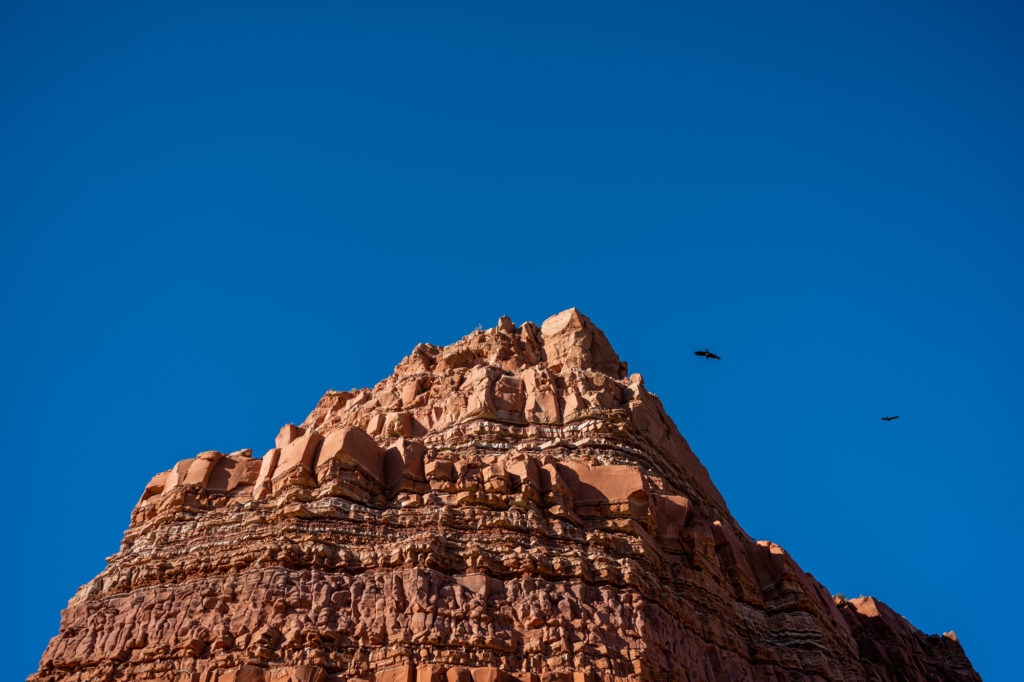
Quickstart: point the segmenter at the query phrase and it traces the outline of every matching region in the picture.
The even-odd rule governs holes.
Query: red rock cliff
[[[979,680],[953,634],[927,637],[876,599],[836,600],[776,544],[751,540],[734,520],[705,470],[640,376],[629,374],[601,331],[574,308],[536,325],[515,326],[508,317],[445,348],[421,344],[378,386],[353,392],[329,391],[301,426],[286,425],[262,460],[248,452],[202,452],[150,480],[134,511],[121,548],[105,570],[72,598],[32,681],[161,680],[180,682],[617,682],[645,680]]]

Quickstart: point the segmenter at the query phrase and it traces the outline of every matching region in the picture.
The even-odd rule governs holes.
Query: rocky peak
[[[511,370],[540,365],[557,374],[565,370],[591,370],[619,379],[626,378],[627,364],[621,361],[602,331],[587,317],[574,307],[546,319],[539,329],[532,321],[517,327],[508,316],[502,316],[494,328],[475,331],[453,344],[443,348],[427,344],[419,344],[395,369],[396,374],[413,374],[432,371],[437,372],[478,365],[492,365]]]
[[[637,429],[636,436],[656,445],[642,457],[632,455],[630,450],[620,450],[613,461],[628,462],[666,475],[724,512],[726,504],[655,395],[648,392],[639,373],[627,378],[627,364],[621,361],[602,331],[574,307],[546,319],[540,328],[528,321],[517,327],[506,315],[493,329],[477,330],[445,348],[421,343],[395,369],[393,374],[373,387],[353,392],[329,391],[301,426],[326,434],[339,427],[358,427],[383,444],[399,436],[423,439],[424,443],[463,441],[478,424],[486,422],[494,437],[504,439],[504,444],[531,448],[566,443],[568,457],[572,458],[572,443],[587,440],[593,433],[613,431],[615,423],[629,421]]]
[[[748,538],[655,395],[620,360],[602,332],[577,309],[568,309],[537,326],[502,317],[494,329],[478,330],[445,347],[421,343],[373,388],[327,392],[302,424],[282,426],[267,454],[202,452],[155,476],[144,488],[119,552],[70,602],[32,682],[88,682],[121,678],[175,682],[638,682],[650,680],[979,680],[954,636],[925,636],[876,599],[836,600],[777,544]]]
[[[627,364],[621,361],[602,331],[593,324],[590,319],[573,307],[545,320],[540,329],[547,364],[556,374],[563,367],[597,371],[619,379],[625,378],[627,374]]]

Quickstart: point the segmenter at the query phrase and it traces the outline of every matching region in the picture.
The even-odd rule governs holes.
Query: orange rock
[[[187,459],[178,462],[169,472],[165,472],[166,474],[164,489],[169,490],[174,488],[184,483],[189,469],[195,461],[194,459]]]
[[[384,483],[384,462],[385,452],[376,442],[360,429],[352,427],[343,427],[329,434],[324,441],[316,465],[318,469],[332,460],[338,460],[346,464],[358,466],[376,481]]]
[[[424,456],[427,450],[422,444],[408,439],[404,437],[400,437],[391,448],[386,451],[385,460],[385,470],[384,483],[390,487],[396,485],[403,476],[409,477],[416,480],[421,480],[425,479],[424,462]]]
[[[883,603],[871,598],[835,599],[776,543],[753,541],[738,525],[706,471],[641,376],[631,375],[596,325],[572,308],[538,325],[501,318],[494,329],[476,331],[444,348],[422,343],[374,388],[326,392],[302,425],[285,425],[262,460],[241,449],[226,456],[212,450],[179,462],[146,484],[121,545],[102,572],[72,598],[31,682],[95,682],[112,679],[190,682],[615,682],[745,680],[978,680],[954,634],[926,637]]]
[[[312,472],[312,466],[317,453],[324,439],[318,432],[307,430],[294,435],[282,449],[279,458],[273,477],[277,478],[296,468],[306,472]]]
[[[487,666],[489,667],[476,667],[471,672],[472,682],[509,682],[510,678],[509,674],[496,668]]]
[[[652,496],[652,511],[654,524],[659,540],[665,543],[675,544],[682,536],[690,518],[691,505],[689,499],[680,495],[666,495],[658,494]]]
[[[406,664],[398,667],[383,670],[377,673],[375,678],[376,682],[417,682],[416,678],[417,672],[412,664]]]
[[[153,477],[145,487],[142,499],[140,502],[154,495],[158,495],[163,492],[171,472],[161,472]]]
[[[190,466],[184,478],[181,483],[183,485],[196,485],[205,486],[215,466],[223,455],[218,452],[211,451],[199,454],[196,459]]]
[[[582,463],[571,462],[559,466],[560,475],[569,482],[570,489],[577,504],[605,503],[619,501],[626,501],[633,497],[647,497],[647,488],[646,483],[639,469],[633,466],[615,465],[596,466],[592,468]]]
[[[552,370],[557,373],[562,367],[577,367],[583,369],[593,369],[618,379],[626,377],[626,364],[621,362],[603,333],[585,316],[576,309],[572,308],[546,319],[540,329],[547,361]]]
[[[467,668],[463,667],[451,667],[446,674],[446,682],[474,682],[473,680],[471,671]]]
[[[445,682],[445,678],[442,671],[441,667],[436,665],[421,665],[417,667],[415,682]]]
[[[287,424],[280,429],[279,433],[275,439],[275,447],[281,449],[282,449],[303,432],[301,428],[293,424]]]
[[[262,464],[261,460],[257,460],[250,457],[237,457],[233,455],[224,458],[217,462],[207,481],[206,486],[208,490],[219,492],[230,492],[241,486],[251,486],[255,484]]]
[[[255,485],[255,489],[254,496],[259,497],[266,489],[272,479],[281,452],[279,448],[273,448],[267,452],[261,460],[261,467]]]

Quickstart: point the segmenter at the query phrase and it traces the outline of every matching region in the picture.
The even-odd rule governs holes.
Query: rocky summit
[[[639,374],[630,374],[599,328],[572,308],[537,325],[502,318],[494,329],[476,331],[447,347],[420,344],[375,388],[327,392],[302,424],[282,427],[272,448],[259,460],[249,451],[200,453],[155,476],[145,487],[119,549],[102,572],[73,596],[32,682],[144,680],[183,682],[617,682],[648,680],[979,680],[954,634],[925,635],[877,599],[834,597],[775,543],[753,540],[738,526],[706,471]]]

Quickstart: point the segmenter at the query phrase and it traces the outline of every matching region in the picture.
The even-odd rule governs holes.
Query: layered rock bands
[[[47,646],[34,682],[157,680],[181,682],[618,682],[649,680],[979,680],[953,634],[927,636],[875,599],[835,599],[775,543],[751,540],[732,517],[707,473],[639,374],[629,374],[601,331],[573,308],[536,325],[515,326],[508,317],[445,348],[421,344],[383,381],[371,389],[327,393],[302,425],[286,425],[261,460],[248,451],[200,453],[150,480],[133,513],[120,550],[101,574],[80,589],[62,615],[59,634]]]

